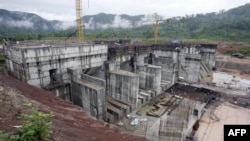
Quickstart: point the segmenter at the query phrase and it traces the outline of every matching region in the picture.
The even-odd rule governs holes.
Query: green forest
[[[227,11],[222,10],[218,13],[214,12],[212,13],[192,15],[188,15],[184,17],[173,17],[170,23],[160,23],[159,28],[159,38],[162,39],[208,39],[215,40],[246,41],[250,41],[250,4],[246,4],[246,5]],[[139,38],[148,39],[153,38],[153,25],[149,25],[131,29],[109,29],[101,31],[88,31],[90,37],[101,38]]]
[[[175,39],[205,39],[219,41],[243,41],[250,42],[250,4],[247,4],[227,11],[223,10],[217,12],[207,13],[205,14],[187,15],[183,17],[173,17],[169,23],[165,23],[163,22],[159,24],[159,34],[158,36],[160,41],[165,41]],[[90,39],[132,39],[153,40],[153,24],[151,25],[146,25],[138,27],[130,28],[110,28],[102,30],[101,29],[95,30],[91,30],[85,29],[84,34],[85,38]],[[12,34],[8,34],[4,31],[0,29],[0,39],[6,38],[10,40],[38,40],[60,38],[64,39],[72,33],[73,33],[75,29],[70,29],[65,31],[51,32],[39,32],[41,33],[36,32],[18,33]]]

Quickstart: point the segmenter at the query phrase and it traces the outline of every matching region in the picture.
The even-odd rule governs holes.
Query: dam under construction
[[[204,43],[193,45],[185,43],[181,44],[146,44],[132,43],[128,40],[118,41],[97,41],[80,43],[71,41],[31,41],[9,42],[5,41],[3,47],[3,53],[5,57],[5,61],[8,74],[31,85],[51,91],[57,96],[80,106],[92,116],[96,118],[118,126],[121,130],[145,137],[150,140],[183,140],[193,136],[193,131],[198,129],[198,121],[205,110],[206,104],[219,98],[220,94],[207,88],[192,86],[200,83],[212,74],[212,70],[215,69],[216,54],[217,44],[204,44]],[[214,116],[215,120],[219,117]]]

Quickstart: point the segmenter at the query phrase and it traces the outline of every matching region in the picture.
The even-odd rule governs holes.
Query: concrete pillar
[[[72,81],[72,97],[73,103],[82,107],[92,115],[98,119],[105,120],[106,110],[106,106],[105,89],[104,85],[105,85],[103,80],[99,80],[93,77],[90,77],[86,76],[85,74],[84,78],[86,78],[88,77],[88,80],[86,80],[76,79]],[[94,81],[100,81],[99,84],[98,83],[94,83]],[[103,83],[103,86],[100,84],[101,83]]]
[[[131,106],[131,110],[135,110],[137,108],[136,106],[139,89],[139,78],[137,74],[130,72],[122,70],[119,70],[115,71],[111,71],[109,77],[109,84],[108,88],[109,93],[108,95],[114,99],[122,102],[127,104]]]
[[[139,87],[142,88],[146,88],[146,77],[147,73],[146,70],[147,70],[146,66],[138,66],[139,81]]]
[[[147,67],[147,71],[146,86],[155,90],[156,92],[156,94],[160,94],[161,92],[161,72],[162,68],[161,66],[149,65]]]
[[[145,62],[144,64],[144,60],[145,56],[143,55],[138,55],[137,58],[137,66],[144,66]]]
[[[161,81],[161,73],[162,67],[160,66],[151,65],[147,64],[149,65],[139,66],[138,75],[139,73],[139,84],[140,88],[154,89],[152,90],[156,91],[156,94],[159,94],[161,91],[160,85]]]

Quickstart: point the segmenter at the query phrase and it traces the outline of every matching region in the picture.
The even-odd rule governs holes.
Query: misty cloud
[[[69,28],[77,26],[76,25],[76,23],[72,21],[73,22],[63,21],[55,24],[54,23],[54,28],[58,30],[65,30]]]
[[[94,20],[93,22],[93,17],[91,17],[88,22],[84,23],[85,27],[85,28],[90,29],[94,29],[95,27]]]
[[[94,0],[90,1],[82,0],[83,11],[83,15],[92,15],[97,14],[102,12],[112,14],[126,14],[131,15],[152,14],[156,12],[160,15],[167,17],[185,16],[185,15],[201,13],[216,12],[222,9],[226,10],[235,7],[249,3],[249,0],[208,0],[210,1],[204,0],[155,0],[157,1],[149,0],[114,0],[96,1]],[[0,8],[10,10],[20,11],[32,13],[35,13],[49,20],[56,20],[71,21],[76,18],[75,13],[75,1],[71,0],[55,0],[57,1],[45,0],[1,0]]]
[[[14,20],[16,21],[12,20],[9,20],[5,22],[8,23],[9,26],[11,27],[15,27],[30,28],[34,28],[34,23],[30,21],[26,20]]]
[[[123,19],[118,15],[116,15],[113,21],[112,25],[115,27],[127,28],[132,26],[132,24],[129,20]]]
[[[94,18],[92,17],[86,22],[84,24],[86,29],[99,29],[116,28],[127,28],[138,27],[143,25],[152,24],[154,23],[154,15],[144,15],[141,19],[133,21],[134,20],[128,20],[123,18],[119,15],[115,15],[114,20],[109,23],[102,23],[96,22]]]
[[[49,28],[47,25],[43,24],[42,26],[43,30],[48,30]]]

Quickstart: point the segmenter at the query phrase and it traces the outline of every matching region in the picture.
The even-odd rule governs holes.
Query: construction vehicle
[[[165,19],[159,19],[157,13],[154,13],[154,19],[155,17],[154,26],[154,44],[157,44],[158,42],[158,30],[159,22],[170,22],[171,18]]]

